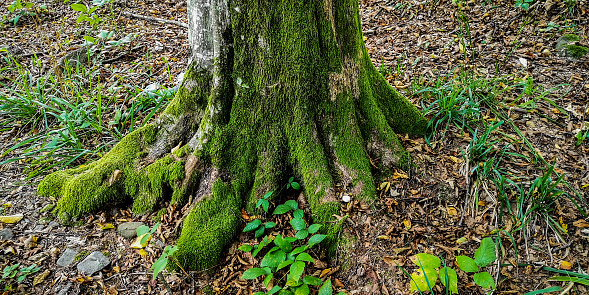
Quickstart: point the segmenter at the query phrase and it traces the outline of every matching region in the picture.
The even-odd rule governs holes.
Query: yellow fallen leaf
[[[393,177],[395,179],[400,179],[398,178],[407,179],[410,177],[407,174],[400,172],[395,171]]]
[[[113,271],[117,272],[115,273],[120,273],[121,270],[119,266],[116,266],[112,267]]]
[[[45,270],[44,272],[34,277],[33,282],[33,286],[34,286],[43,282],[48,275],[50,274],[50,270]]]
[[[452,156],[447,157],[452,161],[456,163],[462,163],[463,160],[459,158]]]
[[[147,246],[147,245],[151,239],[151,234],[147,233],[137,237],[135,241],[131,244],[131,248],[140,249],[141,249]],[[144,243],[141,243],[142,238],[147,235],[149,235],[149,236]]]
[[[378,236],[378,239],[381,240],[389,240],[390,238],[390,237],[386,235],[385,235]]]
[[[24,215],[22,214],[15,214],[17,215],[4,216],[0,216],[0,222],[5,223],[16,223],[23,219]]]
[[[321,278],[328,274],[330,271],[331,273],[331,268],[326,268],[328,269],[325,269],[321,272],[320,277]]]
[[[38,237],[32,235],[23,241],[25,242],[23,242],[25,246],[29,248],[33,248],[37,246]]]
[[[143,250],[145,249],[140,249],[139,254],[140,252],[141,257],[144,257],[142,258],[147,259],[147,255],[148,255],[147,251]]]
[[[462,238],[457,239],[456,243],[459,244],[461,244],[467,241],[468,240],[464,237],[460,237]]]
[[[453,207],[447,207],[447,211],[448,215],[452,216],[456,216],[457,214],[457,210]]]
[[[482,200],[479,200],[478,203],[478,205],[483,207],[486,206],[486,202]]]
[[[412,248],[410,247],[403,247],[399,248],[394,248],[393,251],[394,252],[397,254],[399,254],[407,250],[409,250]]]
[[[404,225],[407,230],[411,229],[411,221],[409,219],[405,219],[403,222]]]
[[[566,261],[562,261],[560,264],[559,268],[564,270],[568,270],[572,269],[572,264],[570,262]]]
[[[109,223],[104,224],[98,223],[97,225],[103,230],[111,229],[115,228],[113,224]]]
[[[561,226],[561,227],[565,233],[565,234],[568,233],[568,226],[564,221],[563,217],[561,215],[559,218],[559,222]]]

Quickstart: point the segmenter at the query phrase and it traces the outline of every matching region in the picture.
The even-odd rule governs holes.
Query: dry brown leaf
[[[34,277],[33,282],[33,286],[34,286],[43,282],[48,275],[50,274],[50,270],[45,270],[43,273],[39,274],[38,275]]]
[[[109,178],[108,183],[109,183],[108,185],[109,187],[113,185],[114,183],[120,179],[122,175],[122,171],[117,169],[115,169]]]
[[[588,228],[589,226],[589,222],[588,222],[585,220],[582,219],[574,222],[573,221],[573,225],[576,227],[581,228]]]

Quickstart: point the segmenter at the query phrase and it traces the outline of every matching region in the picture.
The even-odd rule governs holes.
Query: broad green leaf
[[[456,261],[459,267],[462,271],[469,272],[478,272],[479,268],[473,259],[469,257],[465,256],[456,256]]]
[[[293,237],[285,237],[284,239],[289,242],[292,243],[296,242],[297,240],[297,238]]]
[[[96,39],[90,36],[85,35],[84,37],[83,35],[83,39],[84,39],[89,42],[92,43],[96,43]]]
[[[410,258],[412,262],[418,266],[422,267],[425,269],[436,269],[440,267],[441,265],[441,260],[436,256],[430,254],[424,253],[420,253],[415,255]]]
[[[295,182],[291,182],[291,185],[293,189],[298,190],[300,189],[300,187],[299,183]]]
[[[241,278],[244,279],[254,279],[260,276],[267,274],[265,270],[260,268],[253,268],[246,270],[243,274]]]
[[[294,263],[294,260],[287,260],[281,263],[277,266],[277,270],[279,270]]]
[[[474,255],[474,260],[477,265],[481,267],[484,267],[493,262],[497,259],[495,251],[495,244],[491,238],[484,238],[481,242],[480,247],[476,251]]]
[[[310,290],[307,284],[303,284],[295,290],[294,294],[297,295],[308,295],[310,292]]]
[[[155,232],[159,226],[160,224],[160,222],[157,222],[152,228],[150,231],[151,234],[155,233]]]
[[[301,218],[301,220],[304,216],[304,211],[300,209],[296,209],[293,213],[293,217],[296,218]]]
[[[294,218],[292,219],[291,219],[290,223],[294,230],[300,231],[298,230],[306,229],[307,226],[305,222],[302,218]]]
[[[277,225],[275,224],[277,223],[272,222],[266,222],[264,225],[264,227],[267,229],[272,228]]]
[[[283,239],[281,235],[277,235],[274,240],[274,243],[279,247],[285,252],[291,252],[292,250],[292,244],[287,241]]]
[[[298,209],[298,203],[296,201],[292,200],[289,200],[285,202],[284,205],[288,206],[294,210]]]
[[[310,285],[318,286],[322,284],[324,282],[320,279],[312,276],[307,276],[303,278],[303,283]]]
[[[429,291],[435,286],[437,279],[437,271],[431,268],[425,269],[423,268],[411,274],[411,280],[410,293],[413,293],[415,291],[422,291],[420,292]]]
[[[270,239],[269,241],[268,236],[265,236],[260,243],[260,244],[255,247],[254,246],[255,250],[252,252],[252,256],[254,257],[266,246],[270,243]]]
[[[267,294],[269,295],[274,294],[281,290],[281,287],[279,286],[274,286]]]
[[[265,229],[265,227],[263,226],[259,226],[257,230],[255,232],[255,238],[258,238],[264,235]]]
[[[270,191],[266,193],[263,197],[264,199],[268,199],[273,193],[273,191]]]
[[[450,292],[458,294],[457,283],[457,274],[455,270],[451,268],[447,267],[442,267],[439,271],[439,278],[445,288],[451,291]]]
[[[275,209],[273,213],[275,215],[283,214],[291,210],[292,208],[289,206],[282,204],[283,205],[278,205]]]
[[[281,250],[276,250],[278,251],[269,252],[265,255],[261,262],[260,266],[265,267],[265,266],[272,267],[277,267],[280,263],[284,262],[286,258],[286,254],[285,252]]]
[[[322,286],[319,290],[318,293],[318,295],[332,295],[333,290],[332,289],[332,284],[330,279],[328,279]]]
[[[253,248],[253,246],[251,245],[243,244],[245,245],[241,245],[238,249],[239,249],[245,252],[250,252]]]
[[[145,225],[143,225],[139,226],[136,230],[137,234],[137,236],[141,236],[149,232],[149,227]]]
[[[326,235],[316,234],[309,239],[309,241],[308,246],[311,247],[315,245],[320,243],[322,241],[327,237]]]
[[[287,281],[285,285],[285,287],[291,286],[294,287],[298,286],[302,284],[299,280],[289,279],[287,279]],[[284,290],[285,292],[284,288],[280,293],[280,294],[284,294]],[[291,294],[293,294],[292,292]]]
[[[303,252],[304,253],[300,253],[296,258],[297,261],[305,261],[309,262],[314,263],[314,259],[307,253]]]
[[[73,4],[70,6],[74,11],[85,12],[87,11],[87,7],[85,5],[81,4]]]
[[[309,248],[306,246],[301,246],[296,248],[290,253],[294,255],[295,255],[303,252],[307,250]]]
[[[290,177],[288,181],[289,184],[293,182],[294,178],[295,177]]]
[[[301,230],[300,230],[296,233],[295,238],[300,239],[298,240],[302,240],[306,238],[308,238],[306,237],[310,234],[309,233],[307,230],[303,229]]]
[[[487,272],[481,272],[473,275],[473,279],[476,284],[484,288],[489,288],[493,289],[495,288],[495,284],[494,280],[491,275]]]
[[[262,223],[262,221],[258,219],[255,220],[251,222],[247,223],[243,231],[244,232],[248,232],[256,230]]]
[[[319,224],[311,224],[313,225],[309,226],[309,230],[308,228],[309,233],[313,234],[317,232],[321,227],[323,225]]]
[[[269,284],[271,281],[273,277],[273,274],[271,273],[269,274],[265,277],[263,282],[265,287],[268,288]]]
[[[160,257],[151,267],[151,268],[154,272],[153,275],[153,279],[155,280],[158,274],[167,266],[168,260],[167,258],[162,258]]]
[[[305,269],[305,263],[302,261],[295,261],[290,267],[290,269],[289,278],[293,280],[298,282],[300,279]]]

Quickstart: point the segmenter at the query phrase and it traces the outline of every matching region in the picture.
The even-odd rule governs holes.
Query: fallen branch
[[[157,22],[162,22],[176,25],[181,27],[188,28],[188,24],[177,21],[164,19],[150,16],[145,16],[128,12],[122,12],[124,15],[140,19]]]

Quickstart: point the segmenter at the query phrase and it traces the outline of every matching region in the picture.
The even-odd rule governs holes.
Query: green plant
[[[9,266],[7,265],[3,270],[3,272],[2,279],[11,278],[15,277],[18,271],[17,269],[20,265],[20,263],[18,263],[11,266]]]
[[[265,254],[260,263],[260,267],[255,267],[247,270],[243,273],[242,278],[252,280],[265,275],[263,282],[268,292],[257,292],[256,295],[263,294],[274,294],[280,291],[280,294],[309,294],[311,286],[321,286],[318,294],[332,294],[332,288],[330,279],[324,282],[320,279],[313,276],[304,276],[306,264],[315,262],[307,251],[324,240],[327,235],[319,234],[320,224],[313,224],[307,227],[304,217],[304,213],[292,199],[275,208],[273,215],[282,215],[293,210],[293,217],[290,223],[296,234],[292,237],[275,236],[273,240],[267,235],[263,237],[259,244],[255,245],[242,244],[239,249],[245,252],[252,252],[252,256],[256,257],[267,245],[275,244]],[[256,231],[256,239],[263,234],[267,224],[275,225],[275,223],[263,223],[259,220],[254,220],[246,225],[244,232]],[[268,208],[263,206],[273,192],[269,192],[258,204],[267,212]],[[299,185],[291,178],[286,186],[299,189]],[[273,283],[274,279],[285,279],[283,286]]]
[[[158,222],[150,229],[148,226],[144,225],[139,226],[136,230],[138,238],[139,237],[141,237],[140,244],[143,244],[150,240],[151,236],[155,233],[160,224],[160,222]]]
[[[493,278],[487,271],[480,271],[480,268],[485,267],[497,260],[496,251],[496,246],[492,239],[488,237],[483,239],[482,238],[479,248],[475,252],[474,259],[467,256],[457,256],[456,259],[457,264],[462,271],[469,273],[474,273],[473,278],[474,282],[481,287],[495,289],[496,286]]]
[[[110,0],[93,0],[93,6],[89,7],[83,4],[76,3],[71,5],[71,8],[75,11],[81,12],[76,21],[78,23],[85,21],[89,23],[95,29],[96,27],[103,19],[95,13],[96,10],[106,3],[110,2]]]
[[[4,19],[5,21],[13,23],[15,26],[19,20],[23,16],[36,16],[36,9],[33,2],[27,2],[20,0],[16,0],[11,3],[7,8],[10,13],[15,15],[11,18],[8,18],[5,14]],[[39,6],[39,10],[46,10],[47,6],[43,4]]]
[[[525,10],[528,10],[530,6],[534,1],[535,0],[516,0],[515,3],[515,7],[520,7]]]
[[[381,62],[379,67],[379,71],[382,76],[386,78],[387,77],[389,72],[384,57],[383,53],[381,53],[380,56],[380,60]]]
[[[575,136],[575,137],[577,140],[575,144],[577,146],[581,145],[586,138],[588,137],[589,133],[589,129],[585,130],[580,130]]]
[[[425,253],[420,253],[411,257],[410,260],[419,267],[418,269],[409,276],[411,280],[410,293],[417,291],[421,293],[427,291],[433,292],[433,289],[439,278],[443,286],[451,293],[458,293],[457,284],[457,274],[455,270],[446,266],[445,261],[443,268],[439,257]],[[408,275],[404,269],[402,270]]]
[[[25,278],[26,280],[27,275],[34,273],[40,270],[40,267],[37,267],[36,264],[32,264],[32,265],[20,269],[19,271],[20,273],[17,279],[18,282],[22,282]]]
[[[164,250],[162,254],[158,259],[156,262],[155,261],[151,267],[151,268],[154,272],[152,277],[155,281],[155,279],[158,275],[162,271],[167,267],[170,257],[173,257],[173,254],[178,250],[177,246],[173,246],[167,245]]]

